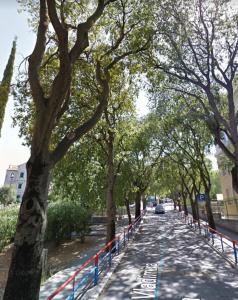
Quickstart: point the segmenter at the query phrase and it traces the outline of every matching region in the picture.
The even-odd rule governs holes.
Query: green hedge
[[[68,202],[56,202],[50,204],[48,210],[48,221],[45,239],[48,241],[53,241],[51,240],[58,241],[65,239],[71,239],[71,232],[76,232],[83,240],[85,235],[85,234],[89,232],[89,225],[88,225],[91,214],[84,208],[80,205],[76,203]]]
[[[71,239],[71,232],[75,232],[80,236],[83,242],[85,234],[89,232],[89,227],[88,223],[91,216],[89,212],[78,204],[69,202],[56,202],[50,204],[48,208],[48,221],[45,238],[46,241],[54,241],[58,242],[64,239]],[[19,206],[10,206],[0,210],[0,253],[3,249],[3,248],[12,242],[14,237],[18,214]]]
[[[3,248],[12,242],[14,237],[16,227],[17,219],[19,208],[19,206],[9,206],[9,207],[2,209],[0,209],[0,253],[3,249]]]

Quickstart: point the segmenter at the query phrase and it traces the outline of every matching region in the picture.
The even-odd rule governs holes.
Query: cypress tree
[[[8,99],[8,96],[10,91],[11,79],[12,79],[14,62],[16,49],[16,40],[14,40],[13,43],[10,56],[9,57],[8,62],[4,71],[3,78],[0,84],[0,137],[1,135],[1,130],[4,118],[5,110]]]

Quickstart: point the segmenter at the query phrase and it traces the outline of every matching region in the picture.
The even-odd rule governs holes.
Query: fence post
[[[98,282],[99,272],[98,268],[99,256],[97,253],[95,257],[95,263],[94,261],[95,267],[94,281],[94,285],[97,285]]]
[[[236,243],[237,242],[233,241],[233,248],[235,260],[236,265],[237,263],[237,256]]]
[[[126,243],[126,239],[125,228],[124,229],[123,236],[124,248],[125,248]]]
[[[199,232],[200,236],[201,234],[201,228],[200,219],[198,222]]]
[[[117,239],[117,253],[119,256],[120,252],[120,236],[118,236]]]
[[[109,268],[111,268],[112,262],[112,251],[111,253],[112,246],[111,241],[108,246],[109,254]]]
[[[74,300],[75,284],[75,278],[74,276],[73,283],[73,293],[71,294],[71,298],[70,299]]]
[[[222,250],[224,252],[223,242],[222,235],[220,237]]]
[[[211,232],[212,238],[212,246],[214,243],[214,238],[213,231]]]
[[[206,226],[206,236],[209,240],[209,233],[208,226]]]

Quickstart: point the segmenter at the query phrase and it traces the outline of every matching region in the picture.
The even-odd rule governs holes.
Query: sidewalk
[[[58,272],[52,276],[41,286],[40,291],[40,295],[39,300],[45,300],[60,286],[72,275],[73,275],[78,268],[86,261],[96,253],[105,245],[106,225],[102,224],[103,225],[96,225],[92,226],[92,230],[90,234],[95,237],[95,246],[80,253],[80,258],[75,260],[74,262],[69,264],[68,268],[62,270]],[[69,294],[71,293],[72,289],[72,284],[70,284],[58,295],[53,300],[59,300],[66,299]],[[126,217],[118,222],[117,221],[116,228],[117,232],[120,232],[128,222]],[[87,271],[87,269],[84,270]]]
[[[180,300],[184,298],[208,300],[238,300],[238,271],[232,267],[206,243],[204,239],[186,226],[183,222],[177,218],[177,212],[170,211],[163,215],[155,215],[149,212],[145,218],[141,233],[137,235],[130,249],[127,250],[119,265],[99,299],[104,300],[151,299],[167,300],[166,299]],[[158,267],[157,277],[154,275],[155,265]]]

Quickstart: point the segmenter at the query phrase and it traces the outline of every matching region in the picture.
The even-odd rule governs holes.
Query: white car
[[[162,204],[158,204],[155,209],[155,214],[165,214],[165,210],[163,205]]]

